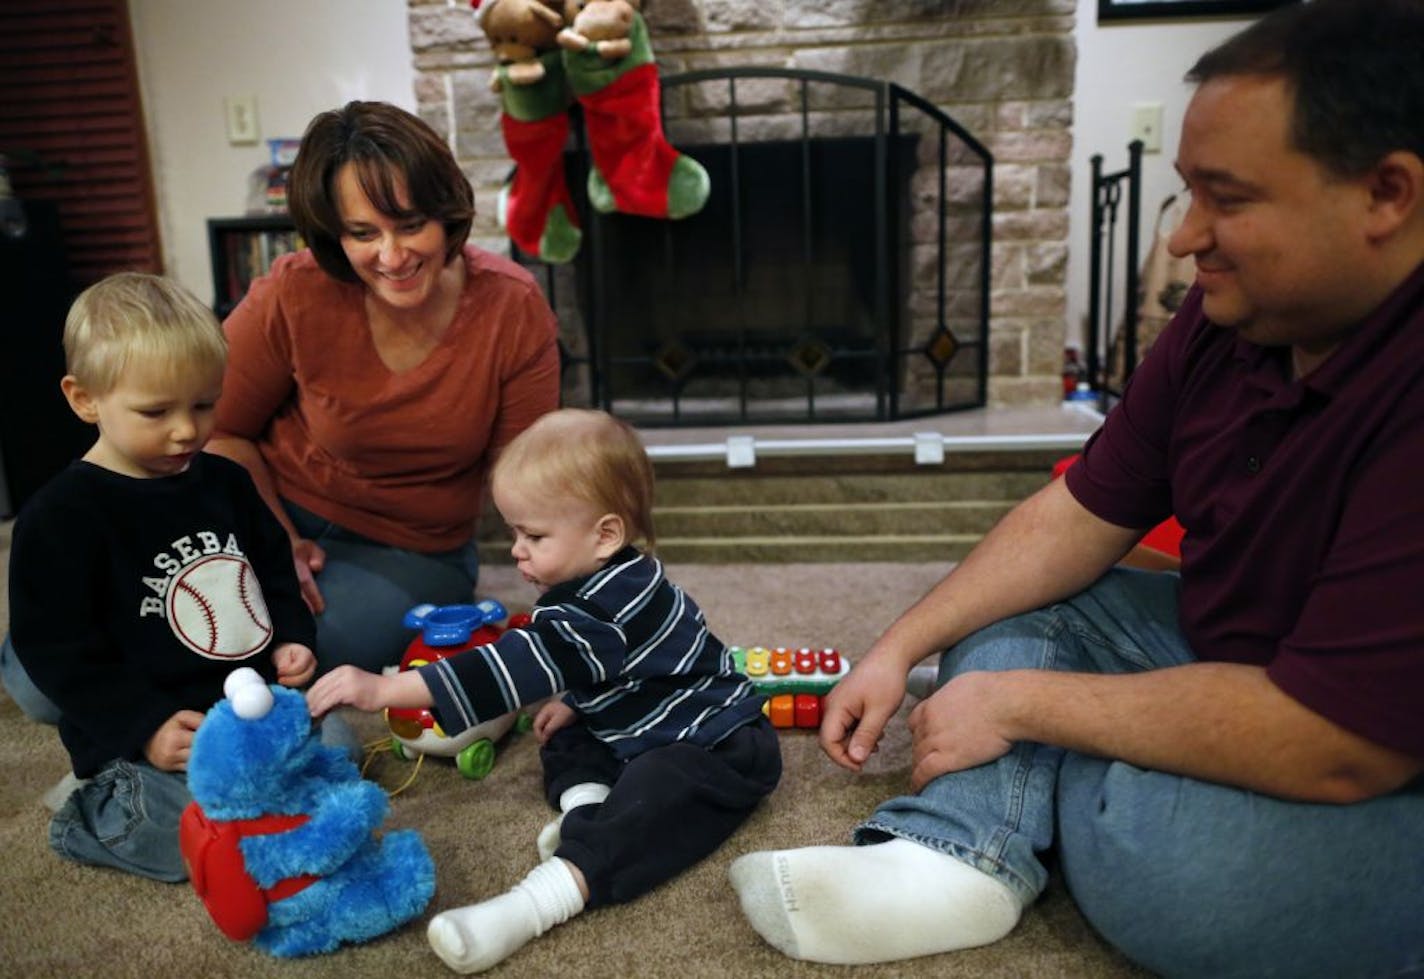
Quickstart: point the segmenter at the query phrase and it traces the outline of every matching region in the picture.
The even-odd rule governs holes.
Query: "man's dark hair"
[[[448,146],[427,123],[407,111],[386,103],[353,101],[342,108],[321,113],[307,126],[286,186],[292,220],[326,273],[341,281],[359,281],[341,246],[343,224],[336,197],[335,176],[345,164],[352,164],[361,187],[377,211],[399,221],[419,215],[441,222],[447,235],[447,262],[460,252],[467,240],[474,215],[473,191]],[[401,209],[396,184],[403,179],[409,195],[410,210]]]
[[[1295,98],[1291,134],[1294,146],[1340,176],[1362,174],[1390,152],[1406,149],[1424,159],[1424,0],[1315,0],[1279,8],[1201,57],[1185,77],[1196,84],[1231,75],[1269,75],[1282,77]]]

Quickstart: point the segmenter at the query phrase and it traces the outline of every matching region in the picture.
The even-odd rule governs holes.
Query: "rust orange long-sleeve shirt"
[[[469,540],[481,507],[487,468],[499,450],[540,415],[558,406],[559,362],[556,319],[531,276],[513,262],[466,245],[467,282],[452,325],[423,363],[394,374],[378,356],[366,319],[364,285],[335,281],[321,270],[308,250],[280,258],[224,322],[231,352],[217,413],[217,433],[255,441],[282,497],[358,533],[388,544],[426,552],[452,549]]]

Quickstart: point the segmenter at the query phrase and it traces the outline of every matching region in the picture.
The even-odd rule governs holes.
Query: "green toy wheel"
[[[534,723],[533,717],[526,713],[520,713],[516,720],[515,727],[516,732],[521,733],[527,733],[533,729]]]
[[[410,761],[414,760],[414,754],[408,749],[404,743],[397,738],[392,737],[391,742],[391,752],[398,758],[405,761]]]
[[[479,780],[488,775],[494,766],[495,752],[493,743],[487,739],[480,739],[462,749],[456,757],[457,770],[465,777],[472,780]]]

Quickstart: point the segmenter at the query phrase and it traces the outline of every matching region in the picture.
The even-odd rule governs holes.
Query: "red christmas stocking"
[[[705,205],[710,185],[706,171],[699,163],[672,147],[665,138],[660,116],[660,84],[644,21],[635,12],[629,35],[631,52],[611,63],[597,53],[597,43],[582,51],[564,50],[564,62],[569,85],[582,106],[594,166],[587,179],[591,205],[603,214],[612,211],[657,218],[682,218],[697,213]]]
[[[499,206],[500,224],[523,252],[549,263],[568,263],[576,254],[582,241],[575,208],[566,184],[563,157],[569,130],[567,107],[569,97],[558,50],[540,55],[547,69],[543,79],[533,84],[516,84],[505,78],[500,85],[504,111],[500,120],[506,148],[517,167],[510,183],[501,191]]]

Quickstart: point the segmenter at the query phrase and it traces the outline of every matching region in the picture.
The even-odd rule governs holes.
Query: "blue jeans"
[[[319,544],[327,554],[325,568],[315,576],[326,610],[316,618],[319,671],[323,673],[338,665],[351,664],[373,672],[399,663],[413,635],[403,624],[404,613],[423,602],[440,605],[472,602],[478,575],[478,553],[474,541],[448,552],[422,553],[395,547],[366,538],[287,501],[282,503],[300,535]]]
[[[81,863],[105,866],[165,882],[180,882],[188,878],[178,843],[178,825],[183,810],[191,800],[184,772],[162,772],[145,763],[119,759],[111,762],[71,794],[51,820],[49,828],[50,847],[62,857]]]
[[[75,789],[52,818],[49,827],[50,847],[60,856],[80,863],[104,866],[166,882],[181,882],[188,876],[179,847],[178,828],[182,812],[192,800],[185,772],[163,772],[146,763],[117,759],[106,764],[98,773]],[[318,730],[322,744],[342,748],[359,764],[361,752],[360,741],[345,720],[334,713],[326,715]]]
[[[1021,741],[994,763],[937,778],[916,795],[891,799],[854,832],[857,844],[903,837],[958,858],[1008,884],[1028,905],[1044,889],[1049,875],[1041,856],[1056,842],[1066,885],[1091,923],[1127,955],[1160,975],[1395,976],[1424,966],[1424,779],[1390,796],[1348,806],[1302,804]],[[967,638],[942,657],[939,683],[967,671],[1033,668],[1096,673],[1126,673],[1189,663],[1195,659],[1177,628],[1178,577],[1119,569],[1071,600],[997,623]]]
[[[25,715],[36,721],[49,724],[58,724],[60,711],[49,698],[36,687],[15,652],[11,637],[7,632],[0,646],[0,679],[7,693]]]

